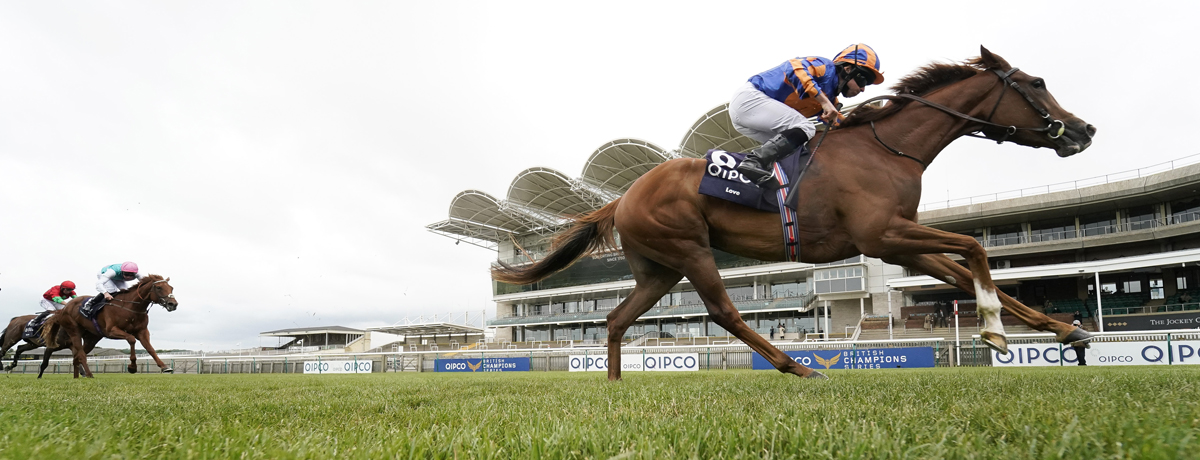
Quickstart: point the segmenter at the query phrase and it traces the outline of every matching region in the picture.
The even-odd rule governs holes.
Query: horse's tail
[[[44,345],[47,349],[51,349],[68,346],[70,344],[59,344],[56,339],[61,328],[69,327],[69,319],[65,311],[59,311],[49,317],[43,324],[41,334],[41,338]]]
[[[530,284],[546,278],[558,271],[569,266],[581,256],[607,248],[616,248],[614,233],[615,214],[620,198],[599,209],[576,218],[569,229],[555,237],[551,253],[535,263],[517,267],[498,261],[498,266],[492,268],[491,273],[493,279],[505,283],[521,285]]]

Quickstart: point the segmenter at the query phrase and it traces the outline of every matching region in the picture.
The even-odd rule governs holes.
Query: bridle
[[[173,293],[161,298],[156,301],[150,300],[151,294],[148,293],[143,297],[141,293],[141,285],[134,293],[138,296],[132,301],[114,298],[109,302],[121,302],[131,304],[135,304],[149,300],[151,304],[155,304],[166,307],[166,300],[175,298],[174,297]],[[113,304],[118,308],[134,313],[143,314],[148,314],[149,309],[143,312]],[[159,283],[167,282],[169,280],[163,279],[149,284],[146,286],[152,286]]]
[[[958,118],[983,126],[979,129],[966,135],[993,140],[1000,144],[1019,131],[1027,131],[1035,133],[1046,133],[1050,139],[1059,139],[1065,131],[1065,123],[1052,117],[1050,113],[1040,104],[1017,82],[1010,78],[1019,68],[1014,67],[1007,71],[989,69],[996,74],[1004,84],[1001,93],[987,118],[981,119],[968,115],[945,106],[911,94],[886,95],[872,98],[858,105],[855,111],[875,101],[905,99],[918,102]],[[1020,94],[1033,109],[1047,122],[1046,126],[1038,128],[1029,128],[998,124],[991,121],[1009,87]],[[920,164],[924,170],[928,166],[924,161],[899,151],[882,140],[876,131],[874,120],[868,123],[877,141],[894,154],[913,160]],[[1002,130],[994,137],[988,133],[989,128],[994,135],[996,129]],[[974,134],[981,131],[983,135]]]

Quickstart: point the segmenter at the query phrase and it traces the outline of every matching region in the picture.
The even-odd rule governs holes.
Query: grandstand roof
[[[597,209],[605,200],[594,191],[578,187],[572,179],[557,170],[541,167],[533,167],[523,171],[516,176],[510,186],[507,201],[553,216],[560,216],[581,214]]]
[[[258,335],[263,336],[269,336],[288,337],[317,334],[363,334],[364,330],[350,328],[339,326],[317,326],[313,327],[308,327],[284,329],[274,331],[262,332]]]
[[[728,112],[728,104],[723,104],[712,109],[694,123],[681,142],[680,153],[684,156],[696,158],[702,158],[709,149],[719,149],[737,152],[746,152],[759,145],[759,143],[742,135],[733,128]]]
[[[386,333],[407,336],[464,335],[483,335],[483,329],[476,327],[443,322],[435,322],[431,323],[421,323],[399,324],[388,326],[368,328],[369,331],[382,332]]]
[[[618,139],[607,143],[595,150],[585,164],[581,180],[611,194],[613,199],[624,193],[633,182],[639,177],[671,157],[670,153],[651,143],[634,139]]]

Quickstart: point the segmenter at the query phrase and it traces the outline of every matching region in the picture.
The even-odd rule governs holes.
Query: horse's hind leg
[[[682,279],[682,274],[639,255],[631,248],[627,247],[624,252],[636,280],[636,284],[629,296],[607,315],[607,326],[608,380],[613,381],[621,379],[621,346],[624,335],[630,325],[648,310]]]
[[[29,351],[35,349],[39,347],[39,345],[31,342],[26,342],[18,347],[14,352],[13,360],[11,365],[6,368],[8,371],[14,368],[19,358],[24,352]]]
[[[38,379],[42,378],[43,373],[47,369],[49,362],[54,350],[47,346],[43,355],[43,360],[40,366],[38,375]]]
[[[686,275],[705,304],[711,319],[744,342],[766,359],[782,373],[788,373],[807,378],[827,378],[822,374],[796,362],[746,325],[727,294],[710,250],[705,248],[693,252],[693,256],[688,259]]]

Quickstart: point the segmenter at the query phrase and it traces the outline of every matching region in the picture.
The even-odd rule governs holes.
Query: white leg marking
[[[981,285],[979,279],[974,279],[974,285],[977,295],[977,307],[978,313],[985,323],[982,330],[1005,336],[1000,317],[1002,305],[996,292],[992,290],[985,290]]]

